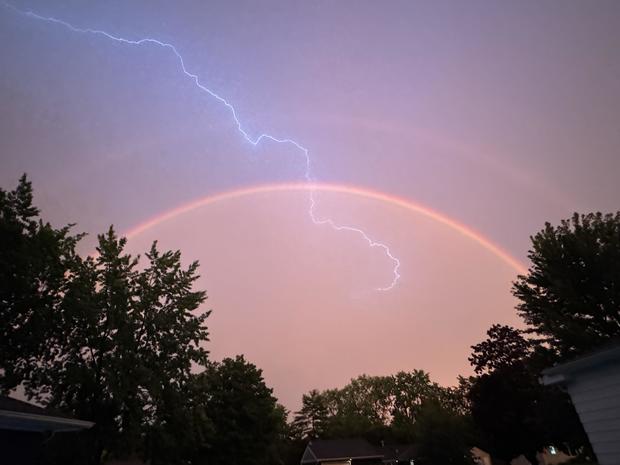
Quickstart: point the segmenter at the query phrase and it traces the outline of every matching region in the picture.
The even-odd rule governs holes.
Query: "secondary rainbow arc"
[[[280,183],[278,184],[267,184],[243,188],[210,195],[191,201],[160,214],[128,230],[124,235],[128,238],[136,237],[147,230],[196,209],[218,202],[264,193],[300,191],[309,191],[342,193],[385,202],[405,209],[411,212],[419,214],[444,225],[475,242],[510,266],[520,274],[526,274],[527,268],[523,263],[479,232],[474,229],[431,208],[401,197],[369,189],[338,184],[316,183]]]

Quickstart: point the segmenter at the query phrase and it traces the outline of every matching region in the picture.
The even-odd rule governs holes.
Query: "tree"
[[[459,376],[458,379],[458,385],[453,387],[437,387],[437,393],[435,396],[440,406],[452,413],[465,417],[471,415],[471,405],[468,394],[475,379],[476,378]]]
[[[592,213],[585,215],[576,214],[569,220],[564,220],[557,228],[547,223],[544,229],[532,237],[532,250],[528,253],[532,264],[527,275],[519,276],[513,287],[513,293],[520,301],[517,307],[519,313],[530,327],[555,353],[559,359],[568,359],[601,346],[613,338],[620,336],[620,212],[613,214]]]
[[[472,380],[468,395],[471,405],[471,413],[476,426],[482,434],[482,446],[494,455],[508,462],[523,453],[532,463],[536,463],[535,454],[547,445],[578,447],[588,446],[587,438],[576,413],[567,395],[556,388],[542,386],[539,381],[540,371],[545,364],[541,359],[544,350],[539,350],[516,329],[506,326],[494,325],[487,331],[487,340],[472,346],[473,352],[469,359],[479,376]]]
[[[567,394],[556,387],[542,387],[538,380],[541,370],[559,361],[569,359],[597,348],[620,335],[620,212],[613,214],[576,214],[556,227],[548,223],[533,237],[529,257],[532,263],[527,275],[519,276],[513,287],[513,294],[520,300],[517,310],[529,327],[523,332],[506,326],[494,325],[488,332],[488,339],[475,346],[470,360],[479,376],[474,381],[470,390],[473,416],[479,428],[484,432],[495,453],[506,459],[523,452],[532,457],[536,451],[551,443],[576,449],[582,447],[587,454],[591,446]]]
[[[314,390],[303,396],[301,410],[297,412],[292,427],[298,437],[306,439],[321,438],[364,437],[371,441],[385,440],[398,442],[411,441],[413,437],[413,427],[422,405],[430,399],[440,403],[447,410],[459,415],[467,414],[468,408],[465,394],[466,380],[462,380],[460,386],[455,388],[444,388],[431,381],[429,375],[421,369],[388,376],[374,376],[362,375],[353,379],[341,389],[332,389],[321,392]]]
[[[208,352],[200,345],[207,341],[208,333],[204,324],[209,312],[194,314],[206,298],[204,292],[191,289],[197,278],[198,263],[182,267],[180,251],[160,253],[155,242],[146,256],[148,262],[143,270],[138,269],[139,259],[124,253],[126,241],[118,238],[111,227],[106,235],[99,235],[96,257],[81,258],[74,250],[82,235],[71,235],[69,226],[58,230],[37,219],[38,211],[32,204],[32,187],[23,176],[16,190],[9,192],[0,191],[0,332],[0,386],[5,393],[22,384],[28,398],[96,423],[93,429],[92,462],[99,463],[103,457],[144,453],[144,439],[149,434],[165,431],[181,440],[181,433],[171,428],[171,417],[183,413],[183,392],[192,379],[191,366],[206,366]]]
[[[474,439],[473,428],[468,418],[457,414],[443,407],[435,400],[430,399],[424,402],[421,406],[413,429],[415,442],[419,448],[418,452],[420,457],[419,462],[423,464],[459,465],[474,464],[470,452]]]
[[[313,439],[325,437],[328,429],[329,414],[328,399],[327,393],[322,393],[314,389],[307,394],[303,394],[302,399],[302,407],[300,411],[296,412],[292,425],[295,437]]]
[[[348,437],[363,436],[370,440],[384,435],[384,431],[391,418],[393,406],[394,380],[392,376],[375,376],[361,375],[352,380],[340,390],[328,391],[328,396],[335,400],[332,417],[329,422],[329,432],[332,437]]]
[[[440,387],[435,383],[431,382],[429,374],[421,370],[414,370],[410,372],[400,372],[394,375],[394,388],[393,386],[394,400],[391,415],[392,419],[391,423],[398,436],[400,436],[404,439],[410,439],[412,432],[412,427],[424,402],[430,399],[437,399],[440,395]]]
[[[270,388],[265,385],[261,370],[245,360],[242,355],[233,359],[227,358],[220,363],[210,362],[204,372],[196,376],[194,387],[195,405],[208,414],[212,433],[208,441],[195,455],[193,464],[223,464],[240,465],[281,463],[279,446],[285,441],[286,427],[286,410],[279,405]]]
[[[46,344],[51,322],[61,304],[66,282],[65,275],[76,259],[75,246],[80,237],[71,235],[69,227],[56,229],[38,219],[39,210],[32,204],[33,199],[32,186],[24,174],[20,179],[16,189],[8,192],[0,188],[0,389],[5,394],[22,383],[24,369],[31,364],[28,358],[30,354],[44,354],[47,350]]]
[[[480,343],[471,347],[473,351],[468,360],[474,368],[475,372],[479,374],[484,373],[489,373],[499,369],[508,368],[521,361],[526,359],[530,354],[533,348],[532,343],[524,338],[521,331],[509,326],[504,325],[494,324],[487,332],[488,338]]]

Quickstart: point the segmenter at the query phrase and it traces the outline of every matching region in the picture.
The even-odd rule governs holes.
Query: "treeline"
[[[392,376],[359,376],[341,389],[331,389],[321,392],[314,390],[303,396],[301,410],[297,412],[290,426],[290,440],[296,443],[298,452],[304,447],[307,441],[316,438],[330,439],[337,438],[362,437],[376,444],[399,444],[415,442],[421,455],[436,463],[467,463],[467,452],[474,440],[473,427],[471,423],[468,395],[468,380],[461,378],[459,387],[443,387],[431,381],[428,373],[421,370],[409,372],[400,372]]]
[[[125,239],[117,237],[113,229],[98,237],[97,254],[83,258],[75,251],[83,235],[74,233],[71,225],[58,229],[41,220],[33,201],[32,187],[24,175],[13,191],[0,190],[0,393],[7,394],[20,390],[31,400],[96,424],[93,428],[73,438],[59,435],[46,441],[47,463],[97,465],[115,458],[139,457],[153,464],[298,464],[304,445],[312,438],[364,437],[374,442],[414,442],[419,450],[421,464],[438,465],[469,463],[469,447],[479,446],[505,462],[522,453],[532,461],[535,453],[550,444],[591,455],[585,434],[566,393],[539,384],[540,370],[599,347],[620,336],[620,215],[577,215],[556,227],[549,225],[533,237],[528,275],[518,277],[512,288],[527,330],[495,325],[489,329],[487,339],[472,347],[470,359],[476,375],[448,389],[432,382],[426,372],[416,370],[387,376],[359,376],[342,388],[304,394],[301,410],[292,415],[280,406],[262,377],[261,370],[240,356],[217,363],[209,360],[207,320],[209,313],[196,314],[207,294],[193,289],[198,276],[198,263],[182,266],[180,252],[160,251],[155,242],[144,257],[133,257],[125,252]]]
[[[321,392],[314,390],[303,396],[303,407],[296,415],[291,425],[293,432],[302,437],[315,438],[327,436],[334,437],[344,437],[374,433],[382,439],[387,432],[400,440],[412,439],[412,428],[423,404],[434,401],[453,414],[462,415],[469,412],[469,406],[465,395],[467,391],[467,382],[464,378],[459,388],[445,388],[431,381],[429,375],[420,369],[410,372],[400,372],[392,376],[359,376],[341,389],[332,389]]]
[[[457,387],[443,387],[431,381],[429,374],[423,371],[400,372],[392,376],[359,376],[341,389],[313,390],[303,396],[302,407],[296,414],[289,428],[290,440],[300,457],[306,442],[315,438],[327,439],[362,437],[375,444],[415,444],[420,464],[471,464],[471,447],[478,447],[491,453],[495,463],[507,462],[522,454],[536,465],[536,453],[551,445],[569,452],[591,457],[592,453],[585,433],[568,395],[556,387],[544,387],[539,380],[542,369],[549,367],[552,362],[547,352],[517,329],[508,326],[494,325],[489,330],[487,339],[472,347],[471,361],[477,375],[467,378],[461,376]]]

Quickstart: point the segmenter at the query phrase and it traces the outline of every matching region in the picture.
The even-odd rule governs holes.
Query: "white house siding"
[[[600,465],[620,465],[620,363],[614,362],[580,372],[577,376],[572,376],[567,384],[567,388],[599,461]]]

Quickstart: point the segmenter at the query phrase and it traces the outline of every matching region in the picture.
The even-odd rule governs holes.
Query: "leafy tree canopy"
[[[207,365],[207,352],[202,346],[208,335],[205,321],[209,312],[197,316],[196,312],[205,299],[205,292],[192,290],[197,276],[198,263],[182,266],[180,252],[160,252],[155,242],[146,256],[146,265],[138,269],[139,258],[124,253],[126,240],[118,238],[112,227],[106,234],[98,236],[97,255],[82,259],[76,252],[76,245],[82,236],[71,234],[69,225],[58,230],[38,219],[38,211],[32,204],[32,187],[24,175],[14,191],[6,192],[0,189],[0,379],[0,389],[6,393],[21,385],[29,398],[97,423],[92,432],[94,439],[91,461],[97,463],[106,455],[125,455],[143,452],[143,440],[148,434],[168,428],[172,412],[182,412],[182,392],[192,380],[191,367]]]
[[[504,368],[508,368],[521,361],[525,360],[530,354],[532,350],[532,343],[522,336],[522,332],[510,326],[495,324],[487,331],[488,338],[476,345],[472,346],[473,351],[469,359],[476,373],[489,373]]]
[[[586,215],[575,214],[570,220],[565,220],[557,227],[547,223],[544,229],[532,237],[532,250],[528,253],[532,264],[527,275],[519,277],[513,286],[513,293],[520,301],[517,310],[531,328],[555,353],[561,359],[568,359],[602,346],[612,339],[620,336],[620,212],[613,214],[590,213]]]
[[[414,425],[415,444],[418,446],[419,464],[474,465],[470,452],[471,446],[474,442],[473,428],[469,417],[457,415],[452,411],[443,407],[438,401],[430,399],[424,402],[421,407]]]
[[[197,453],[193,463],[246,465],[279,464],[280,449],[286,435],[286,412],[273,395],[272,389],[267,387],[263,379],[261,370],[245,360],[242,355],[235,358],[226,358],[220,363],[209,362],[205,371],[197,376],[194,382],[194,407],[208,413],[212,432],[208,442]]]
[[[458,416],[466,415],[468,410],[465,385],[467,380],[461,379],[461,386],[454,388],[444,388],[431,381],[429,375],[420,369],[409,372],[402,372],[389,376],[373,376],[361,375],[341,389],[332,389],[321,392],[314,390],[303,396],[301,410],[297,412],[292,427],[298,436],[310,438],[330,438],[362,436],[372,440],[386,439],[402,441],[410,441],[413,437],[413,426],[423,404],[431,399],[440,403],[444,409]]]
[[[524,337],[523,332],[509,326],[493,325],[487,332],[487,339],[473,346],[470,361],[478,374],[471,382],[468,395],[473,419],[482,437],[481,447],[507,462],[523,453],[534,464],[536,453],[551,444],[561,447],[569,447],[573,450],[583,446],[589,448],[588,440],[568,395],[557,388],[544,386],[539,381],[540,369],[547,365],[546,350],[536,347],[534,343]]]

